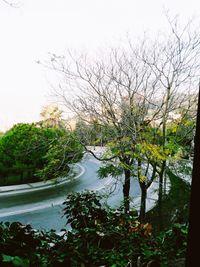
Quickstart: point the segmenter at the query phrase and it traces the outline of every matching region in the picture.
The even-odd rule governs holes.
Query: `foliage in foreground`
[[[53,267],[65,266],[80,267],[98,266],[115,267],[120,267],[127,266],[128,262],[131,262],[133,266],[145,266],[148,262],[153,261],[159,266],[175,266],[174,259],[184,258],[186,249],[187,227],[185,224],[174,224],[168,231],[161,233],[155,237],[152,231],[152,227],[149,223],[143,224],[139,223],[132,212],[125,214],[118,210],[106,209],[101,202],[101,198],[92,192],[69,194],[65,202],[64,213],[72,228],[70,231],[63,231],[62,236],[56,234],[53,230],[49,232],[36,231],[29,225],[25,226],[17,222],[10,224],[11,223],[0,224],[0,266],[19,266],[26,267],[30,266]],[[137,265],[140,259],[142,265]]]

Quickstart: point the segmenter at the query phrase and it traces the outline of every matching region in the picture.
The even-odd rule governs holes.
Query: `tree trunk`
[[[130,170],[126,169],[124,170],[125,178],[123,188],[124,205],[124,212],[127,213],[129,212],[130,208],[130,201],[129,197],[130,189],[130,179],[131,173],[130,175]]]
[[[146,183],[144,182],[140,182],[141,193],[141,197],[140,212],[139,219],[141,223],[144,222],[145,218],[146,208],[146,202],[147,192]]]
[[[161,170],[159,174],[159,184],[158,201],[158,208],[159,224],[159,230],[162,230],[163,228],[163,211],[162,207],[163,191],[163,182],[165,169],[166,165],[166,161],[163,161],[162,163]]]
[[[163,187],[164,186],[163,190],[163,194],[166,195],[167,191],[167,176],[165,171],[164,174],[164,179],[163,177],[164,181],[163,183],[164,183]]]

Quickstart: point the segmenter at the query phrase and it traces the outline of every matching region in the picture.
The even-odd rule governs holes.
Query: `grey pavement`
[[[105,194],[108,194],[115,189],[114,193],[108,199],[107,203],[112,206],[118,206],[123,199],[122,188],[123,186],[121,178],[117,181],[111,177],[103,179],[99,179],[96,174],[100,164],[99,161],[89,156],[84,159],[81,163],[76,166],[76,170],[79,171],[75,179],[60,178],[53,182],[51,181],[25,185],[6,187],[4,189],[0,188],[0,220],[5,221],[19,221],[25,224],[30,223],[35,229],[56,229],[57,231],[66,226],[66,220],[62,216],[63,212],[62,211],[63,207],[62,204],[66,197],[70,192],[79,192],[86,189],[96,191],[100,191]],[[137,210],[139,210],[140,202],[140,188],[137,179],[133,178],[131,181],[131,190],[130,194],[133,200],[133,207]],[[148,211],[152,208],[157,200],[157,195],[156,191],[158,188],[158,183],[154,181],[147,193],[147,200],[146,205]],[[102,151],[96,150],[99,154]],[[171,187],[168,183],[168,189]]]

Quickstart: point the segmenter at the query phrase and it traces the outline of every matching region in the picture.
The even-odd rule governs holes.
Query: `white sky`
[[[163,14],[164,7],[169,10],[172,15],[179,13],[182,18],[186,20],[194,16],[198,17],[200,12],[200,0],[194,0],[187,1],[181,0],[120,0],[15,0],[21,3],[19,8],[12,8],[0,0],[0,131],[4,131],[11,127],[14,123],[21,122],[31,122],[39,120],[39,115],[43,106],[49,103],[50,99],[48,96],[51,90],[48,81],[53,77],[48,77],[48,72],[34,61],[46,59],[49,52],[63,55],[68,48],[83,49],[89,50],[114,45],[128,33],[131,35],[136,35],[141,34],[145,31],[154,32],[164,27],[166,20]]]

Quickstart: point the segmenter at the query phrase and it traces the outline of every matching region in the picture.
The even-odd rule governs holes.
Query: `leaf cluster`
[[[96,267],[104,266],[109,267],[119,267],[126,266],[128,262],[133,264],[133,266],[137,266],[139,258],[142,266],[147,266],[148,262],[153,261],[162,267],[172,266],[174,258],[179,259],[185,256],[187,232],[188,230],[186,225],[176,223],[167,231],[154,236],[151,224],[147,223],[142,224],[138,222],[133,211],[125,215],[120,209],[113,209],[106,207],[102,204],[101,197],[93,192],[86,191],[82,193],[70,194],[64,203],[64,215],[67,219],[67,223],[70,223],[72,229],[69,231],[63,230],[61,235],[56,234],[53,230],[46,232],[34,230],[30,225],[23,225],[17,222],[11,223],[0,223],[0,264],[2,267],[7,266],[17,266],[26,267],[30,266],[51,267],[67,266],[72,267],[87,267],[91,266]]]
[[[14,184],[30,182],[34,182],[43,179],[51,179],[67,173],[69,170],[69,164],[79,161],[82,156],[82,149],[72,134],[62,128],[42,127],[32,124],[21,123],[16,125],[4,134],[0,139],[0,184]],[[17,179],[11,179],[12,177]]]

